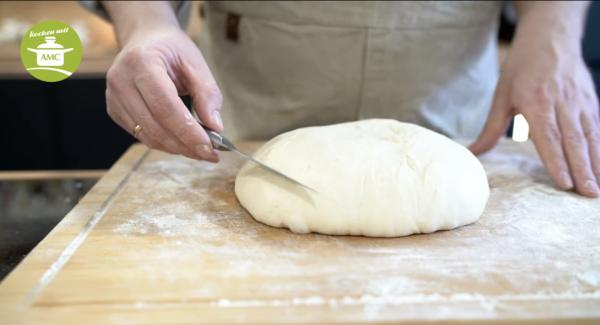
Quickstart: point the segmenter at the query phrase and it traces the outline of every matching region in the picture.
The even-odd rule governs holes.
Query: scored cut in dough
[[[467,149],[444,136],[416,125],[383,119],[373,119],[327,126],[302,128],[279,135],[262,146],[254,155],[256,159],[315,189],[315,193],[264,170],[250,162],[246,163],[238,173],[235,184],[235,192],[240,202],[256,220],[275,227],[286,227],[297,233],[315,232],[336,235],[359,235],[379,237],[394,237],[454,228],[474,222],[482,214],[489,196],[489,188],[485,171],[476,157]]]

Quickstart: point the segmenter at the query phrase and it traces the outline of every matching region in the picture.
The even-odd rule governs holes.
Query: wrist
[[[112,20],[120,46],[123,47],[135,39],[140,35],[147,35],[155,31],[175,28],[180,29],[179,24],[173,10],[168,2],[164,1],[139,2],[135,1],[104,1],[103,5]]]
[[[515,43],[521,41],[537,43],[551,43],[561,47],[565,47],[579,50],[583,36],[585,17],[588,5],[588,3],[579,1],[571,2],[558,1],[554,2],[527,2],[514,2],[518,12],[518,20],[517,31],[515,37]]]

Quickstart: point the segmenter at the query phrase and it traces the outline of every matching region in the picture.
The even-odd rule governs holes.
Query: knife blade
[[[250,161],[262,168],[286,180],[316,193],[317,191],[308,186],[269,166],[255,159],[251,156],[247,154],[242,152],[229,140],[220,134],[213,130],[201,124],[200,124],[204,129],[207,133],[210,139],[214,149],[221,151],[229,151],[234,152],[246,160]]]

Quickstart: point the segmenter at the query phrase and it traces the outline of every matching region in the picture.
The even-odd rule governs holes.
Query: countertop
[[[600,318],[600,201],[555,189],[530,143],[517,143],[506,140],[481,158],[490,182],[491,196],[483,216],[476,223],[453,230],[391,239],[292,233],[256,222],[238,203],[233,192],[234,178],[242,162],[234,156],[224,154],[221,164],[216,165],[149,150],[141,145],[132,147],[61,222],[0,285],[0,317],[10,323],[205,323],[209,324],[228,323],[257,324],[276,323],[314,324],[333,323],[406,323],[422,321],[443,321],[447,323],[518,321],[532,323],[598,323]],[[242,144],[243,149],[251,151],[257,144]]]

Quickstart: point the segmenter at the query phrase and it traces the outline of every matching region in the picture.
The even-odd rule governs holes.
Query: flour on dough
[[[261,147],[255,154],[255,158],[315,189],[314,193],[249,163],[245,164],[238,174],[235,183],[235,192],[240,202],[256,220],[277,227],[286,227],[297,233],[315,232],[336,235],[358,235],[382,237],[404,236],[416,233],[428,233],[443,229],[450,229],[474,222],[480,217],[488,200],[489,190],[486,174],[478,159],[465,148],[442,135],[418,126],[393,120],[373,119],[327,126],[302,128],[279,135]]]

